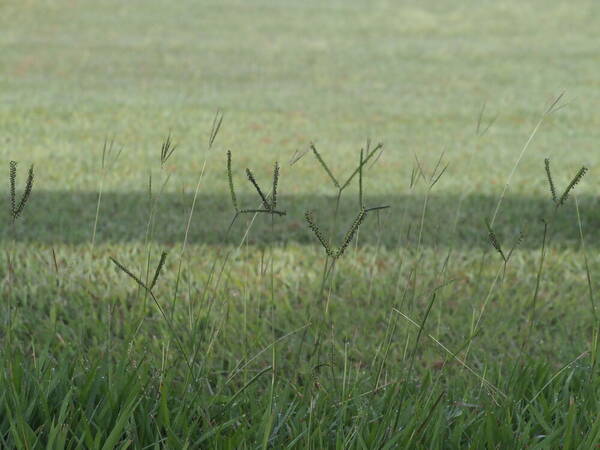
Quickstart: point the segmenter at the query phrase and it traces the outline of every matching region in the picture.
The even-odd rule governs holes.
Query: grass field
[[[304,1],[300,2],[32,1],[0,1],[0,156],[6,172],[0,208],[6,215],[0,226],[1,261],[0,448],[565,448],[595,448],[600,442],[599,320],[595,309],[600,285],[600,220],[597,175],[600,163],[600,91],[597,34],[600,6],[591,1],[478,2]],[[232,177],[240,208],[263,208],[244,170],[251,168],[264,192],[270,192],[275,160],[281,164],[277,208],[288,214],[240,214],[235,222],[226,166],[226,150],[232,152]],[[361,207],[360,194],[366,207],[387,205],[391,208],[369,212],[339,259],[330,258],[303,217],[311,209],[324,237],[339,246]],[[16,203],[23,192],[29,166],[34,163],[35,178],[30,199],[14,224],[11,217],[9,162],[18,161]],[[384,143],[338,198],[338,190],[310,148],[312,143],[341,185],[358,167],[361,147],[367,153]],[[552,200],[543,159],[549,158],[558,198],[582,166],[590,169],[559,208]],[[491,221],[505,257],[491,246],[486,220]],[[161,164],[161,146],[169,135],[176,148]],[[213,118],[224,118],[210,146]],[[139,284],[150,285],[158,264],[162,269],[151,292]],[[115,141],[102,163],[103,144]]]

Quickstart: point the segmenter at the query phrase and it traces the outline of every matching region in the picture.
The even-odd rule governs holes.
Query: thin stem
[[[581,247],[584,258],[588,288],[591,309],[595,322],[598,322],[598,317],[594,300],[593,293],[591,274],[588,258],[583,235],[582,224],[580,215],[579,204],[577,196],[574,196],[577,216]]]
[[[523,350],[524,350],[530,338],[533,329],[537,302],[543,269],[546,251],[546,243],[547,239],[548,223],[544,221],[544,229],[542,241],[542,245],[539,265],[538,272],[536,278],[536,283],[531,305],[531,311],[528,331],[523,343]]]
[[[510,172],[501,194],[499,198],[489,225],[493,226],[506,193],[518,166],[533,139],[541,126],[549,114],[553,112],[557,109],[556,106],[560,101],[564,93],[561,93],[550,106],[542,115],[522,148],[520,153],[515,163]]]

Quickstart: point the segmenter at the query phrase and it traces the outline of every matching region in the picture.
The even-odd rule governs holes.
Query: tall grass
[[[538,231],[539,250],[522,265],[524,233],[502,236],[495,222],[512,176],[541,121],[521,152],[489,221],[482,220],[481,233],[494,253],[466,276],[453,268],[454,253],[425,245],[431,194],[447,171],[443,153],[429,171],[417,156],[409,188],[424,182],[423,204],[410,226],[415,232],[400,254],[358,244],[364,234],[394,232],[380,217],[391,205],[372,205],[366,178],[381,157],[382,145],[367,145],[357,153],[357,164],[341,182],[313,144],[310,150],[334,194],[324,210],[307,210],[303,219],[319,252],[303,247],[295,253],[278,238],[279,223],[294,213],[280,181],[293,176],[293,167],[274,162],[268,185],[258,169],[245,168],[251,200],[237,192],[236,171],[232,151],[226,151],[225,172],[234,217],[223,232],[223,249],[204,256],[187,246],[193,220],[205,172],[223,117],[217,114],[210,132],[206,153],[189,209],[181,247],[157,257],[150,251],[155,221],[161,211],[148,176],[149,206],[143,249],[122,256],[116,246],[108,249],[112,270],[97,274],[93,279],[75,276],[76,260],[69,264],[53,249],[50,270],[33,250],[23,249],[15,238],[7,258],[2,293],[6,297],[0,358],[0,445],[4,448],[229,448],[590,448],[600,442],[597,399],[600,392],[597,370],[599,331],[595,301],[594,264],[584,247],[584,225],[575,191],[588,170],[583,166],[559,194],[548,159],[544,164],[553,209]],[[548,301],[545,277],[562,267],[552,250],[554,218],[564,212],[571,196],[575,199],[574,223],[578,227],[584,279],[592,319],[584,325],[577,352],[559,363],[539,356]],[[26,215],[34,177],[32,167],[20,198],[17,194],[17,165],[9,164],[9,224]],[[172,175],[163,169],[176,150],[169,134],[160,148],[160,196]],[[248,237],[256,220],[269,220],[266,250],[250,245]],[[358,195],[354,219],[341,227],[340,206],[348,192]],[[91,253],[107,252],[96,241],[104,179],[109,173],[102,172],[93,228]],[[450,306],[476,282],[477,304]],[[515,321],[507,325],[495,324],[507,343],[497,342],[491,315]],[[35,280],[13,277],[17,268],[38,274]],[[139,292],[155,306],[148,309]],[[112,147],[106,143],[103,162]],[[248,217],[243,228],[233,225]],[[543,117],[556,109],[556,101]],[[103,289],[104,297],[92,296]]]

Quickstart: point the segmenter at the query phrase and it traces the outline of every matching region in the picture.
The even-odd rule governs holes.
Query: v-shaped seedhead
[[[20,217],[30,197],[32,191],[34,178],[34,167],[32,164],[29,170],[27,179],[24,191],[19,201],[17,203],[16,191],[17,161],[10,161],[9,177],[10,185],[10,193],[11,215],[13,224],[19,216]]]

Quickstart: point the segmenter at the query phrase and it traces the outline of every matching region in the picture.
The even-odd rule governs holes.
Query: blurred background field
[[[566,90],[567,106],[541,130],[520,169],[511,192],[534,195],[544,190],[539,161],[547,155],[566,167],[598,164],[593,145],[598,141],[599,117],[598,55],[594,38],[600,10],[593,1],[566,6],[561,2],[462,2],[445,6],[437,2],[302,2],[159,2],[3,1],[1,120],[4,157],[35,162],[45,169],[39,180],[42,189],[95,191],[100,146],[107,135],[126,148],[117,179],[109,185],[115,191],[143,190],[148,169],[156,164],[157,147],[170,129],[179,148],[173,163],[179,175],[170,189],[192,184],[199,169],[210,123],[217,108],[226,116],[218,150],[231,148],[241,167],[270,165],[274,158],[285,161],[313,140],[336,168],[343,170],[367,138],[386,143],[386,152],[373,193],[398,194],[406,190],[414,153],[429,162],[444,150],[451,165],[442,190],[456,193],[465,188],[494,196],[548,100]],[[288,180],[287,193],[322,193],[321,174],[306,163],[298,166]],[[483,102],[487,120],[498,117],[476,152],[473,145],[475,125]],[[210,170],[206,191],[223,192],[221,171]],[[222,154],[212,158],[211,167],[221,168]]]
[[[473,236],[491,210],[524,143],[548,103],[564,90],[566,107],[546,121],[523,159],[508,193],[515,205],[507,209],[509,223],[522,213],[528,223],[546,199],[542,158],[549,157],[568,175],[584,164],[593,170],[598,162],[599,89],[595,74],[599,61],[594,38],[599,6],[586,1],[572,7],[550,2],[465,2],[443,6],[436,2],[400,4],[388,2],[305,2],[295,5],[283,2],[101,2],[4,2],[1,8],[6,21],[0,36],[3,50],[0,119],[3,159],[38,164],[37,192],[29,239],[48,241],[43,229],[52,230],[52,239],[83,243],[94,214],[102,143],[108,136],[125,151],[104,186],[109,213],[117,216],[100,224],[99,239],[132,239],[139,227],[119,227],[118,209],[128,212],[146,195],[149,173],[157,169],[159,146],[170,130],[178,149],[168,168],[176,175],[166,189],[174,198],[166,205],[188,202],[204,160],[207,136],[214,113],[220,109],[225,115],[223,130],[209,160],[201,192],[205,209],[227,209],[224,149],[232,150],[240,179],[238,189],[248,189],[242,169],[251,167],[264,177],[276,158],[283,164],[313,141],[339,175],[350,169],[367,139],[385,144],[385,151],[372,175],[365,178],[366,193],[390,200],[392,218],[413,195],[408,190],[416,155],[424,166],[431,168],[442,152],[449,168],[432,195],[440,200],[433,210],[446,222],[455,222],[458,199],[465,199],[458,218],[465,235]],[[333,194],[326,180],[308,157],[291,168],[284,167],[282,194],[290,196],[290,206],[297,213]],[[203,216],[209,223],[194,222],[193,231],[201,242],[230,219],[228,213]],[[596,203],[594,182],[581,185],[586,225]],[[481,130],[493,123],[484,136],[474,134],[483,109]],[[134,222],[141,214],[130,214]]]

